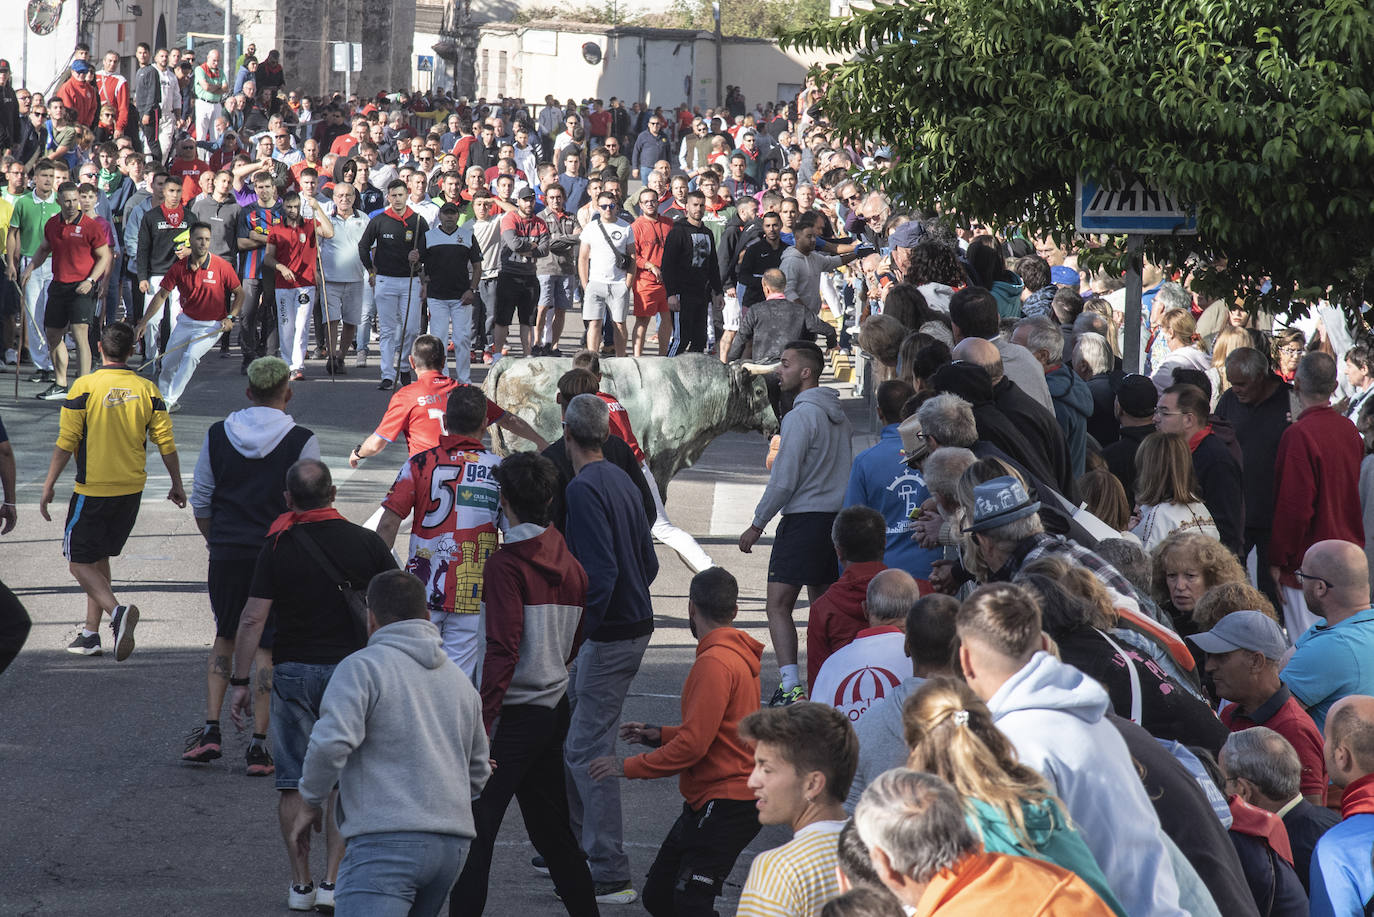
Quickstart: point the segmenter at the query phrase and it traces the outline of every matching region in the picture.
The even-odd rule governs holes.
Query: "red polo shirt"
[[[278,273],[275,279],[277,288],[290,289],[314,287],[317,252],[314,221],[304,219],[299,226],[287,226],[284,222],[271,227],[267,242],[275,247],[275,260],[286,267],[294,274],[294,280],[288,282]]]
[[[53,268],[53,281],[60,283],[78,283],[87,279],[95,265],[97,249],[107,244],[107,233],[94,219],[82,215],[73,223],[64,222],[60,213],[48,220],[44,227],[44,241],[49,250]]]
[[[181,311],[191,319],[199,321],[216,321],[224,318],[228,312],[230,295],[240,287],[240,280],[227,261],[213,254],[208,254],[206,262],[199,267],[191,267],[191,257],[175,260],[159,286],[166,291],[179,290]]]
[[[1328,778],[1323,753],[1323,738],[1311,717],[1292,695],[1288,687],[1283,684],[1275,695],[1249,714],[1240,713],[1237,705],[1231,704],[1220,712],[1220,719],[1233,733],[1255,726],[1264,726],[1282,735],[1295,749],[1301,764],[1301,793],[1305,796],[1324,797],[1327,791]]]

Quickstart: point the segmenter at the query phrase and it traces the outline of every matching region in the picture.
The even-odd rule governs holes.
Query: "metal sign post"
[[[1124,368],[1129,372],[1138,372],[1142,364],[1142,256],[1144,235],[1181,235],[1198,233],[1196,207],[1179,200],[1170,192],[1146,185],[1138,178],[1129,183],[1109,184],[1081,175],[1077,179],[1076,198],[1076,226],[1080,232],[1127,236],[1128,267],[1124,278],[1126,282],[1125,325],[1122,352]]]

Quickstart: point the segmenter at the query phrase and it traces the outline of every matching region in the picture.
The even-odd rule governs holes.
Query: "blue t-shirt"
[[[1312,626],[1297,639],[1293,656],[1282,671],[1282,678],[1298,701],[1307,709],[1318,729],[1323,731],[1328,709],[1339,699],[1352,694],[1374,695],[1374,608],[1363,610],[1333,626],[1319,623]]]
[[[1374,873],[1371,869],[1371,850],[1374,846],[1374,814],[1356,814],[1333,826],[1319,839],[1312,858],[1310,870],[1310,917],[1343,917],[1365,913],[1365,905],[1374,895]]]
[[[852,466],[844,500],[844,506],[864,505],[879,511],[886,521],[887,538],[884,559],[885,565],[904,570],[917,579],[929,579],[932,563],[942,557],[940,549],[925,549],[911,539],[914,524],[911,516],[931,495],[920,472],[910,468],[902,461],[902,446],[898,425],[892,424],[883,429],[878,443],[858,455]]]
[[[259,206],[245,207],[238,216],[236,235],[240,239],[254,238],[266,242],[266,234],[272,226],[281,224],[281,206],[279,201],[269,208]],[[239,273],[242,280],[255,280],[260,278],[266,246],[242,252],[242,267]]]

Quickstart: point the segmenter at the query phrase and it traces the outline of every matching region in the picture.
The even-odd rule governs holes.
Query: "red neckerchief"
[[[1292,866],[1293,862],[1291,847],[1286,828],[1282,820],[1275,814],[1252,805],[1234,794],[1227,799],[1233,818],[1231,830],[1262,840]]]
[[[1212,425],[1208,424],[1190,438],[1189,443],[1190,452],[1195,452],[1202,440],[1212,432]]]
[[[1367,774],[1346,786],[1341,802],[1341,816],[1345,819],[1357,814],[1374,814],[1374,774]]]
[[[1275,374],[1284,382],[1293,383],[1296,375],[1296,368],[1293,373],[1285,373],[1280,369],[1276,369]]]
[[[303,511],[288,511],[279,516],[271,525],[268,531],[268,536],[279,536],[299,523],[304,524],[322,521],[334,520],[347,521],[333,506]],[[274,546],[277,539],[274,537]]]

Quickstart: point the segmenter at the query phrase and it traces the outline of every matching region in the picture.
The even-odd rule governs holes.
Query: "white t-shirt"
[[[580,235],[581,245],[589,249],[588,281],[599,283],[624,283],[628,275],[617,263],[616,253],[627,254],[632,251],[633,239],[630,227],[620,222],[606,223],[598,217],[583,227]],[[608,236],[611,244],[607,244]]]
[[[846,714],[851,723],[856,723],[875,703],[891,694],[911,672],[911,662],[904,652],[905,637],[898,629],[870,628],[860,632],[854,641],[838,650],[826,659],[809,692],[812,701],[829,705]]]
[[[326,283],[360,282],[365,280],[365,273],[358,252],[358,245],[370,221],[366,215],[356,210],[345,220],[334,215],[332,202],[326,207],[321,204],[321,209],[327,209],[331,214],[334,236],[329,239],[319,238],[320,250]]]

